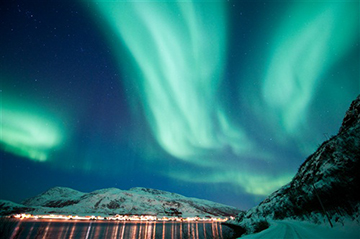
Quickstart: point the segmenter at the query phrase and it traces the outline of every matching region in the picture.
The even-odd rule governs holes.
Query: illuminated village
[[[136,222],[142,221],[146,222],[147,221],[163,221],[190,222],[198,221],[203,222],[225,222],[229,220],[234,220],[234,217],[230,216],[229,218],[211,217],[208,216],[204,217],[184,217],[186,218],[175,216],[164,216],[160,217],[152,215],[120,215],[118,214],[114,216],[93,216],[95,215],[88,216],[68,215],[50,214],[44,215],[22,214],[16,214],[11,216],[12,218],[21,219],[47,219],[70,220],[97,220],[102,221],[106,220],[113,221],[138,221]]]

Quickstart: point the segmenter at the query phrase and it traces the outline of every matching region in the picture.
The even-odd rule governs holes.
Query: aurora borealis
[[[17,201],[32,196],[54,186],[66,186],[82,191],[111,187],[126,189],[137,186],[155,188],[232,205],[244,209],[253,206],[273,191],[290,181],[300,165],[327,137],[336,134],[349,104],[360,92],[359,3],[355,1],[342,2],[310,1],[301,2],[193,1],[124,1],[81,0],[77,1],[57,1],[38,4],[34,1],[7,2],[1,6],[0,50],[1,86],[1,131],[0,198]]]
[[[35,113],[27,113],[28,107],[24,102],[17,105],[8,107],[6,102],[2,102],[2,142],[4,150],[33,160],[44,161],[48,159],[50,150],[57,146],[60,140],[60,130],[56,128],[51,120],[47,121],[43,121],[42,116],[39,116]]]

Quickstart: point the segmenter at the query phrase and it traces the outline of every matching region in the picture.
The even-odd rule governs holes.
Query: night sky
[[[139,186],[159,189],[227,204],[246,209],[255,205],[269,194],[290,181],[303,161],[326,139],[337,133],[345,113],[351,102],[360,93],[359,2],[315,1],[252,2],[248,1],[104,1],[100,0],[16,1],[5,0],[0,3],[0,73],[1,81],[0,198],[18,202],[55,186],[64,186],[85,192],[111,187],[123,189]]]

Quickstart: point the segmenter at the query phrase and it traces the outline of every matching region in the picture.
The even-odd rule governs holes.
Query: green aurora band
[[[1,142],[0,146],[6,151],[35,161],[40,161],[42,162],[48,160],[53,150],[59,146],[62,141],[63,135],[60,133],[64,131],[60,129],[59,125],[55,123],[57,120],[42,111],[40,111],[35,107],[26,103],[12,100],[13,101],[7,101],[3,100],[1,106],[1,116],[0,121],[1,127],[0,136],[1,134],[0,142]]]
[[[132,75],[139,90],[137,94],[143,103],[147,119],[158,142],[165,150],[176,158],[193,162],[202,165],[206,165],[210,162],[196,156],[209,149],[220,149],[229,144],[233,150],[239,152],[247,148],[249,143],[245,134],[241,129],[237,128],[229,121],[225,111],[218,102],[218,86],[223,77],[226,49],[226,12],[224,4],[216,3],[203,5],[189,2],[154,3],[140,2],[128,2],[125,6],[118,3],[100,2],[96,1],[96,5],[106,19],[111,29],[126,46],[134,59],[137,69]],[[127,60],[119,56],[122,62]]]
[[[324,113],[321,109],[333,110],[331,116],[327,110],[328,117],[340,116],[343,112],[336,111],[346,99],[350,100],[349,95],[357,95],[360,90],[360,81],[357,70],[349,71],[353,64],[350,55],[357,51],[359,39],[359,11],[355,3],[327,2],[311,2],[307,3],[293,3],[276,23],[276,29],[268,35],[263,35],[264,39],[270,38],[269,45],[264,52],[266,57],[264,66],[259,69],[265,73],[258,75],[260,90],[251,85],[253,81],[245,87],[238,89],[239,94],[247,94],[250,106],[257,118],[266,118],[265,123],[274,142],[285,149],[295,145],[304,158],[313,153],[319,143],[324,140],[324,136],[329,129],[320,129],[314,125],[314,116]],[[332,107],[319,106],[322,102],[332,102]],[[252,74],[248,73],[242,76],[254,80]],[[335,120],[340,123],[341,116]],[[347,105],[342,105],[343,109]],[[330,121],[335,119],[329,118]]]
[[[262,85],[262,97],[267,106],[261,108],[269,110],[268,114],[273,120],[272,124],[280,123],[280,129],[284,130],[285,135],[300,139],[307,127],[307,116],[308,110],[318,86],[326,80],[325,73],[338,61],[351,50],[357,40],[358,28],[358,10],[351,4],[334,3],[295,4],[286,16],[291,16],[291,19],[287,18],[283,20],[278,30],[274,36],[272,48],[270,55],[268,69]]]
[[[146,2],[120,1],[94,1],[94,10],[100,13],[105,20],[104,31],[114,33],[117,39],[108,39],[114,44],[113,48],[118,50],[117,55],[121,68],[128,66],[129,58],[131,63],[127,85],[135,92],[129,92],[129,97],[136,97],[132,102],[140,101],[151,130],[159,145],[169,154],[184,163],[209,169],[204,175],[185,169],[171,169],[165,175],[188,182],[209,183],[231,183],[254,195],[266,195],[289,181],[294,172],[278,172],[266,174],[247,165],[247,160],[254,158],[267,163],[276,160],[276,155],[260,153],[255,142],[245,128],[233,120],[223,105],[219,87],[224,80],[228,38],[227,25],[228,14],[225,2],[220,1],[203,3],[195,1]],[[280,123],[283,130],[281,138],[298,136],[314,92],[323,73],[349,50],[356,37],[356,10],[339,3],[332,4],[320,3],[312,8],[294,5],[290,13],[292,17],[280,25],[273,40],[268,66],[262,84],[262,94],[252,102],[263,102],[262,114],[268,117],[273,124]],[[233,168],[222,162],[221,157],[213,157],[229,151],[237,157],[237,167]],[[347,21],[341,22],[345,13],[352,20],[350,25]],[[132,107],[137,111],[138,104],[133,103]],[[129,54],[125,56],[123,46]]]

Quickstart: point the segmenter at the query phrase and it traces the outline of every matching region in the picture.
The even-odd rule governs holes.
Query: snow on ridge
[[[0,216],[3,215],[15,214],[20,213],[25,211],[30,212],[31,212],[36,209],[34,208],[36,207],[28,207],[21,204],[15,203],[11,201],[5,200],[0,200]]]
[[[67,187],[53,187],[42,193],[41,194],[23,201],[22,204],[28,206],[41,206],[45,204],[47,203],[45,202],[53,201],[55,197],[58,201],[69,200],[70,198],[75,199],[73,198],[78,198],[84,195],[84,193],[78,191]]]
[[[350,128],[355,126],[355,125],[360,123],[360,94],[351,104],[344,118],[341,126],[339,130],[339,134],[343,133],[345,131]]]
[[[177,194],[161,190],[149,188],[141,187],[132,187],[134,188],[130,188],[129,191],[137,192],[141,192],[153,194],[159,194],[157,195],[166,194],[180,195],[178,194]]]
[[[193,198],[189,198],[182,195],[155,189],[150,189],[141,187],[133,188],[129,190],[122,190],[115,188],[109,188],[97,190],[89,193],[83,193],[69,188],[59,187],[55,187],[39,195],[24,201],[24,207],[32,209],[32,214],[44,214],[48,213],[63,214],[92,215],[132,214],[143,214],[179,216],[233,216],[241,211],[233,207],[201,199]]]
[[[23,207],[24,205],[17,203],[7,200],[0,199],[0,205],[4,206],[19,207]]]
[[[101,189],[90,192],[91,193],[117,193],[122,192],[122,190],[114,187],[109,188]]]
[[[343,224],[347,221],[353,221],[360,224],[360,177],[358,172],[360,171],[360,94],[352,103],[346,114],[338,134],[323,143],[313,154],[309,156],[301,166],[290,183],[282,187],[271,194],[258,205],[245,212],[240,213],[236,219],[237,223],[248,229],[249,233],[253,232],[254,226],[258,222],[266,220],[274,220],[290,219],[311,221],[317,223],[328,223],[326,214],[328,215],[333,224]],[[325,215],[318,198],[319,197],[326,210]]]

